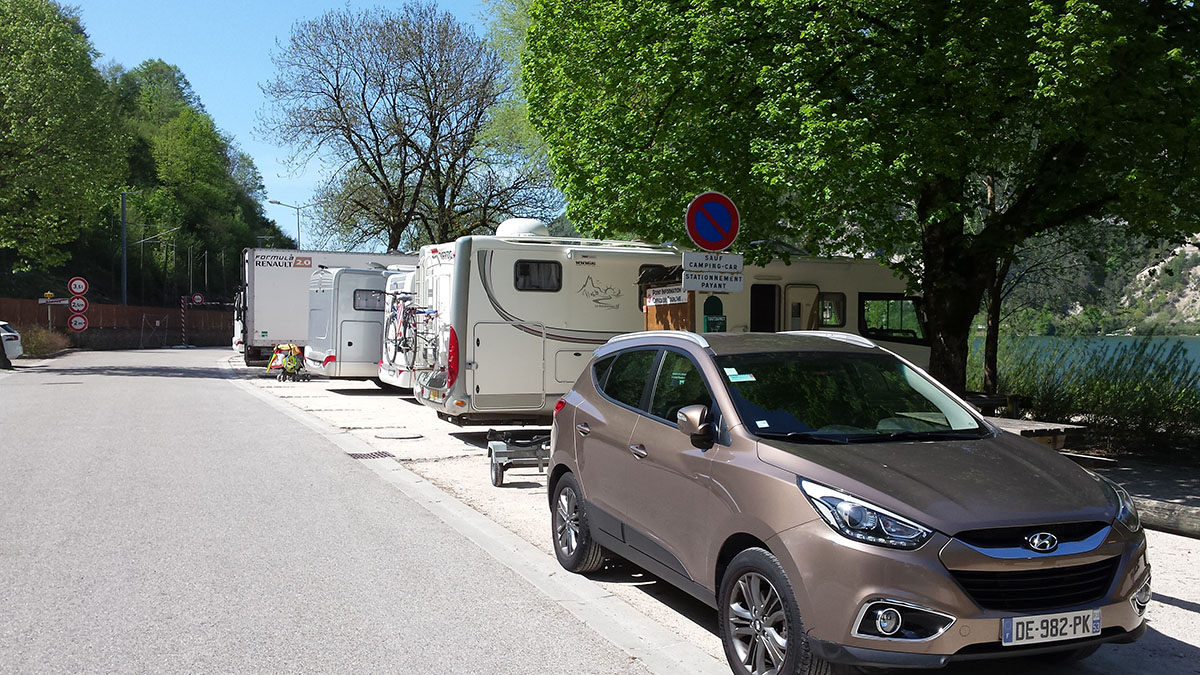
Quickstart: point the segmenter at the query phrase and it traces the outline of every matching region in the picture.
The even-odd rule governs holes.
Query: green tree
[[[295,160],[302,163],[319,156],[327,176],[318,196],[318,212],[327,236],[352,246],[368,242],[382,242],[390,249],[408,247],[418,241],[445,241],[464,234],[488,230],[509,215],[524,215],[539,203],[549,182],[547,172],[513,157],[507,138],[492,125],[494,109],[509,93],[503,62],[494,50],[466,26],[428,1],[410,0],[398,10],[335,10],[295,26],[289,40],[272,56],[279,73],[261,88],[271,102],[260,121],[263,131],[295,149]]]
[[[1009,0],[987,3],[898,3],[881,0],[757,0],[620,3],[609,0],[535,0],[524,67],[533,123],[545,139],[572,220],[601,234],[631,230],[649,238],[677,238],[680,212],[700,189],[721,189],[738,202],[746,231],[740,242],[778,237],[800,242],[813,251],[882,253],[922,291],[932,341],[931,372],[953,389],[963,391],[969,327],[999,261],[1029,237],[1090,220],[1110,218],[1150,237],[1178,236],[1197,221],[1200,190],[1197,113],[1200,108],[1200,33],[1194,30],[1198,11],[1191,1],[1114,2]],[[989,195],[989,184],[1006,188]]]
[[[120,182],[120,159],[124,143],[106,83],[92,64],[94,52],[76,16],[51,0],[7,0],[0,4],[0,250],[9,249],[17,268],[48,268],[61,264],[69,257],[64,247],[99,220],[98,210]]]

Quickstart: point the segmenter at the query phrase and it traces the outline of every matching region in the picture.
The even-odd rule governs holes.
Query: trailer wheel
[[[498,460],[495,454],[491,452],[490,457],[490,477],[492,485],[496,487],[500,487],[503,485],[505,468]]]

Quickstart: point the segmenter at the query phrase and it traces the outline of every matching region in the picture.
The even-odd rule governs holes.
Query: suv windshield
[[[761,437],[805,443],[852,443],[909,440],[929,440],[984,437],[990,434],[968,411],[942,392],[934,383],[891,355],[879,353],[824,352],[803,351],[720,355],[714,359],[721,370],[738,413],[748,430]]]

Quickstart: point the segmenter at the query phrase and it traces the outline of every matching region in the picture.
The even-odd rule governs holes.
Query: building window
[[[514,285],[517,290],[522,291],[556,292],[562,289],[562,265],[556,261],[517,260],[514,267]]]

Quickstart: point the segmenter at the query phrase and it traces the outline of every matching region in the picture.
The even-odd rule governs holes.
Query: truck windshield
[[[742,421],[750,432],[762,437],[800,442],[847,443],[978,438],[991,434],[964,407],[942,392],[932,381],[890,354],[876,353],[802,351],[724,355],[715,358]]]

